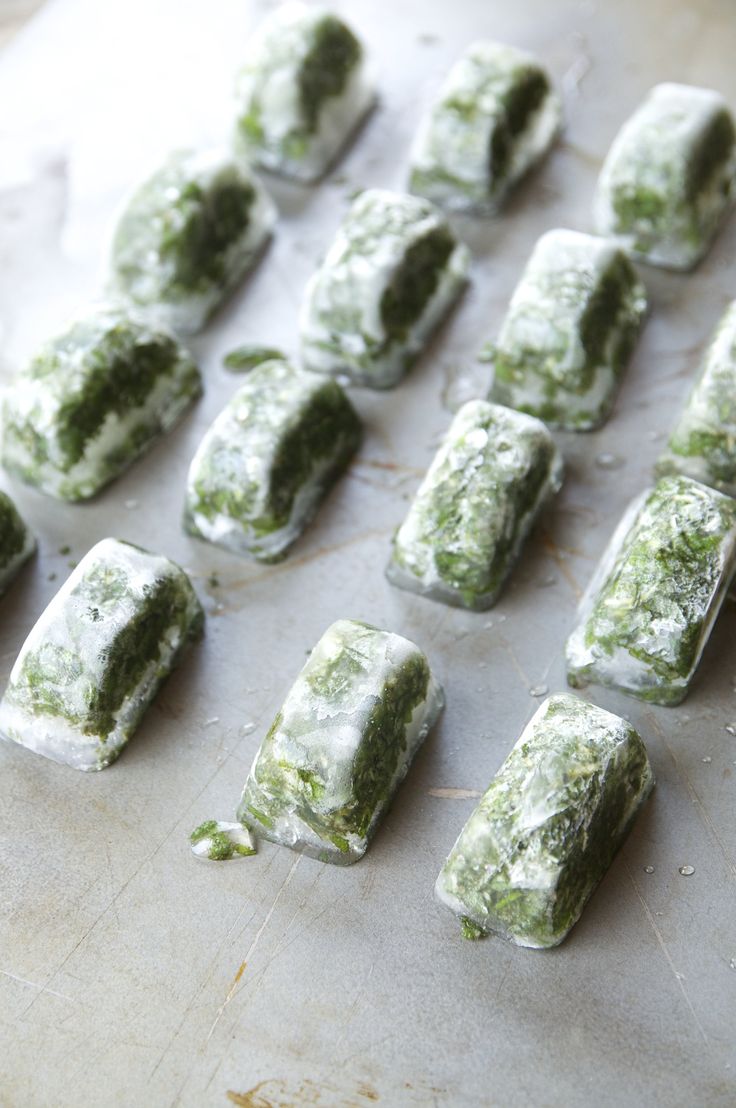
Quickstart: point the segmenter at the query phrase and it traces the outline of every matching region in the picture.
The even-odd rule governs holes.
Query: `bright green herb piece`
[[[448,209],[485,215],[496,211],[511,188],[543,157],[559,132],[562,108],[546,74],[533,57],[524,51],[497,43],[480,41],[471,45],[450,71],[436,99],[423,119],[411,153],[410,192],[422,195]]]
[[[133,193],[116,227],[111,254],[111,283],[113,291],[141,307],[150,309],[179,333],[190,334],[200,330],[255,263],[272,230],[276,215],[273,203],[246,165],[220,152],[199,152],[178,151]]]
[[[567,642],[568,683],[578,688],[592,682],[613,687],[647,701],[671,706],[684,700],[736,566],[736,501],[689,478],[676,476],[662,478],[628,508],[605,553],[582,602],[579,623]]]
[[[621,379],[637,339],[646,309],[646,292],[625,254],[610,242],[570,230],[553,230],[545,234],[537,243],[511,301],[497,341],[487,348],[486,356],[495,369],[490,399],[538,417],[553,427],[569,430],[590,430],[603,424],[610,414]]]
[[[424,199],[372,188],[361,193],[352,204],[325,259],[308,284],[303,303],[300,324],[303,362],[309,370],[345,377],[350,382],[375,388],[389,388],[398,383],[460,294],[467,280],[470,256],[466,247],[458,243],[447,221],[435,207]]]
[[[602,234],[615,236],[626,249],[650,264],[687,271],[705,255],[736,193],[736,125],[726,101],[716,91],[679,84],[667,83],[655,86],[639,108],[622,127],[610,149],[599,178],[594,206],[596,229]]]
[[[542,505],[561,485],[562,462],[548,429],[537,419],[478,399],[465,404],[457,414],[404,520],[394,537],[393,554],[386,573],[393,584],[451,604],[481,611],[493,606]]]
[[[287,362],[272,360],[258,365],[208,430],[189,468],[185,507],[185,528],[192,534],[233,551],[269,562],[282,558],[314,516],[326,494],[346,468],[361,440],[360,420],[338,382],[291,367]]]
[[[350,864],[362,856],[418,748],[434,724],[444,704],[442,690],[432,676],[425,654],[409,640],[356,621],[342,620],[333,624],[315,646],[259,749],[245,786],[237,817],[259,835],[332,863]]]
[[[703,360],[702,367],[684,408],[667,443],[667,447],[657,464],[657,474],[679,472],[736,497],[736,300],[723,316]]]
[[[0,490],[0,595],[4,594],[22,567],[34,553],[37,545],[35,537],[22,519],[10,497]]]
[[[126,469],[160,435],[174,426],[191,402],[201,395],[201,379],[197,366],[169,332],[139,316],[117,308],[103,307],[74,322],[62,333],[48,342],[16,379],[4,398],[2,461],[5,468],[50,495],[72,501],[89,498]]]
[[[244,344],[230,351],[224,358],[224,366],[234,373],[249,372],[264,361],[275,360],[285,361],[285,355],[277,349],[253,344]]]
[[[204,615],[187,575],[173,561],[111,538],[100,541],[85,556],[40,617],[25,642],[14,665],[0,708],[0,735],[54,760],[84,770],[101,770],[114,761],[133,734],[158,689],[179,660],[187,644],[202,634]]]
[[[604,875],[655,781],[641,737],[626,721],[567,693],[550,696],[538,709],[469,818],[437,879],[436,896],[461,918],[465,938],[492,931],[521,946],[544,949],[561,943],[580,916],[588,898]]]
[[[314,181],[323,175],[374,102],[375,92],[366,72],[363,46],[346,23],[326,9],[297,3],[285,4],[265,19],[252,37],[245,62],[238,79],[238,102],[237,143],[249,159],[262,167],[302,181]]]
[[[241,824],[212,820],[207,820],[198,826],[189,836],[195,856],[217,861],[228,860],[234,857],[254,856],[257,852],[251,832]]]

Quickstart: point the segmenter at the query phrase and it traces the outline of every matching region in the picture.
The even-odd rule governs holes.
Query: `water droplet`
[[[478,663],[478,668],[482,670],[483,669],[487,668],[487,663],[482,661]]]
[[[549,690],[547,685],[539,685],[529,688],[529,694],[534,697],[542,697],[548,694]]]
[[[124,503],[125,509],[132,510],[138,507],[138,500],[134,499],[127,499]]]
[[[205,725],[207,728],[219,722],[219,716],[215,716],[210,718],[206,720]]]
[[[496,622],[501,623],[505,622],[507,618],[506,615],[500,614],[497,617]]]
[[[488,629],[492,628],[494,624],[492,620],[489,620],[484,623],[484,629]]]
[[[708,764],[712,763],[712,757],[710,756],[705,756],[701,759],[703,763]]]
[[[694,866],[690,865],[683,865],[679,867],[679,871],[680,875],[685,876],[690,876],[694,874],[695,870]]]
[[[662,434],[663,434],[661,430],[651,430],[647,432],[647,437],[652,441],[656,441],[662,438]]]
[[[736,726],[732,724],[727,724],[725,727],[725,731],[732,736],[736,736]]]
[[[644,866],[644,872],[648,874],[653,874],[655,871],[655,867],[652,865],[648,865]]]
[[[606,470],[612,470],[617,469],[624,465],[624,459],[619,456],[609,452],[602,452],[595,456],[595,464],[600,468]]]
[[[736,971],[736,957],[732,957],[729,961],[729,966],[731,969]]]
[[[557,579],[554,574],[550,573],[539,578],[536,583],[538,588],[543,588],[551,586],[557,583]]]
[[[240,729],[242,735],[247,735],[253,732],[256,726],[254,722],[249,721],[243,724]]]

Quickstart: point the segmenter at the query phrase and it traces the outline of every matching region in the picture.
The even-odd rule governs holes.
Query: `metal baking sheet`
[[[618,126],[657,80],[676,79],[717,87],[736,105],[732,0],[516,0],[353,0],[336,4],[366,36],[374,57],[382,102],[345,159],[316,190],[270,182],[282,215],[275,240],[258,271],[194,347],[206,376],[206,396],[179,428],[90,505],[62,506],[14,483],[12,491],[40,538],[40,554],[2,603],[0,675],[4,679],[29,628],[75,559],[108,533],[151,546],[188,566],[209,613],[206,638],[164,688],[120,762],[100,775],[82,775],[11,746],[0,747],[0,1104],[12,1106],[336,1105],[729,1106],[736,1103],[733,1015],[736,996],[736,737],[736,616],[724,610],[688,701],[677,710],[652,707],[594,688],[589,698],[628,717],[646,738],[658,780],[657,791],[566,944],[548,953],[462,940],[454,918],[432,900],[435,874],[469,812],[542,696],[563,686],[562,650],[580,592],[626,502],[643,487],[694,372],[699,352],[735,288],[736,217],[731,219],[705,263],[690,277],[643,269],[654,308],[611,420],[600,433],[559,436],[569,469],[564,491],[535,533],[499,605],[488,614],[461,613],[391,588],[382,577],[390,537],[450,417],[441,400],[448,381],[494,331],[536,237],[554,225],[588,229],[594,176]],[[482,35],[529,47],[546,61],[565,94],[567,125],[562,143],[495,222],[456,221],[475,254],[472,288],[407,382],[390,394],[353,393],[369,429],[361,456],[286,563],[263,569],[185,538],[179,524],[184,472],[199,437],[238,383],[221,366],[221,354],[240,340],[264,340],[294,351],[299,295],[357,185],[403,186],[407,147],[423,102],[466,43]],[[170,146],[223,140],[230,126],[232,77],[250,29],[271,4],[232,0],[54,0],[12,44],[0,60],[0,354],[4,379],[49,331],[98,290],[105,236],[121,196]],[[353,868],[334,868],[264,843],[253,860],[210,867],[190,856],[187,834],[204,817],[230,818],[255,749],[307,652],[333,618],[357,616],[408,635],[426,648],[447,689],[447,711],[411,771],[366,858]]]

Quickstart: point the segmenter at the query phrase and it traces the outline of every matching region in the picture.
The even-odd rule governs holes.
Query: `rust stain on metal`
[[[545,550],[550,554],[558,568],[572,590],[578,601],[582,595],[582,590],[566,563],[565,559],[565,555],[573,555],[577,556],[579,552],[572,550],[566,550],[558,546],[546,530],[541,530],[540,535]]]

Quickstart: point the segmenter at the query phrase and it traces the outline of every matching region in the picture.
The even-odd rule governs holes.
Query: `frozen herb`
[[[560,128],[561,106],[545,72],[531,55],[512,47],[492,42],[477,42],[471,45],[450,71],[436,99],[423,120],[411,153],[410,190],[452,210],[486,214],[496,210],[514,184],[545,155]]]
[[[258,751],[244,790],[237,816],[260,835],[327,861],[346,865],[362,857],[377,826],[417,750],[438,717],[444,703],[441,689],[433,678],[425,655],[409,640],[355,621],[341,620],[331,626],[315,646]]]
[[[695,265],[708,249],[720,224],[736,193],[736,125],[724,98],[716,91],[679,84],[667,83],[655,86],[617,135],[602,169],[595,199],[595,220],[599,233],[615,236],[630,251],[649,263],[677,269],[688,269]]]
[[[545,948],[560,944],[577,920],[592,892],[605,873],[654,783],[644,744],[635,730],[624,720],[566,693],[549,697],[536,712],[465,825],[438,878],[436,889],[439,899],[461,918],[464,937],[475,938],[480,933],[494,932],[524,947]]]

